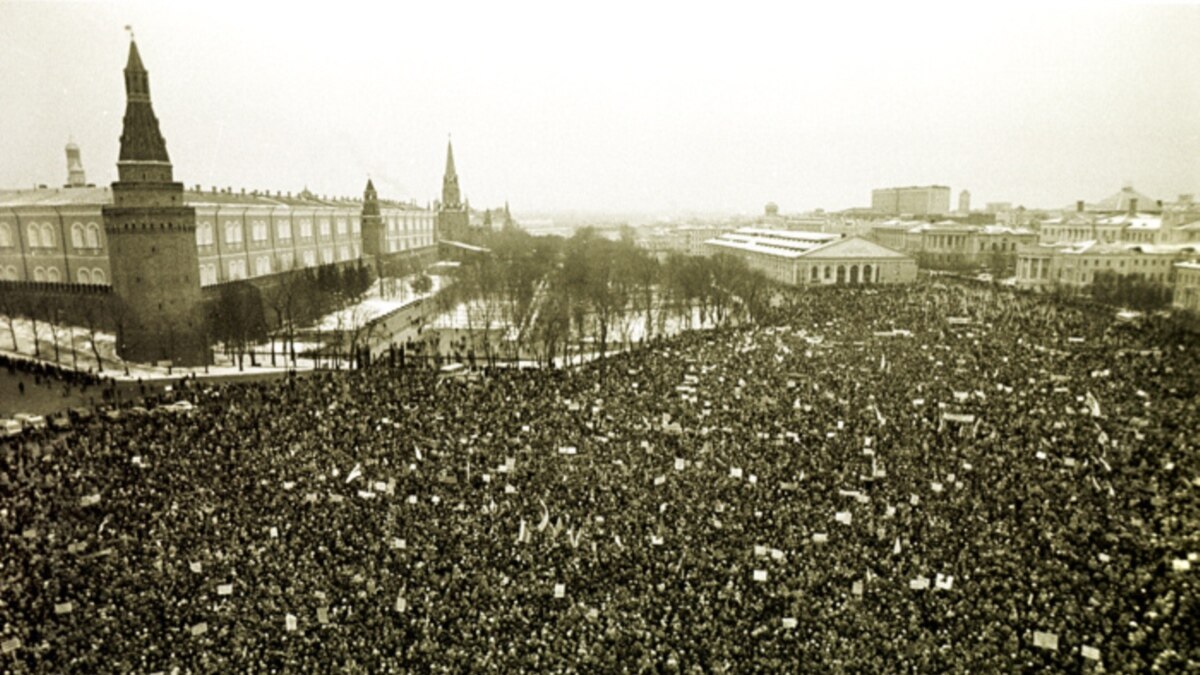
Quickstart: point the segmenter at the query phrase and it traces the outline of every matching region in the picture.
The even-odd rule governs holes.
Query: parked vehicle
[[[10,437],[18,435],[23,431],[23,427],[21,423],[13,419],[0,419],[0,436],[6,437]]]
[[[43,429],[47,427],[47,422],[44,416],[25,413],[19,413],[13,416],[15,420],[21,423],[24,428]]]

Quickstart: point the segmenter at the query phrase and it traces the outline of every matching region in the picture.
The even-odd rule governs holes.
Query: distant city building
[[[118,164],[118,180],[108,187],[87,186],[77,145],[67,145],[68,187],[0,191],[0,282],[12,285],[1,292],[62,294],[109,292],[117,302],[104,304],[116,314],[107,318],[118,330],[118,355],[133,361],[171,361],[178,365],[199,365],[209,359],[203,328],[203,305],[213,297],[208,288],[227,282],[263,277],[295,269],[330,264],[367,262],[374,267],[402,259],[428,260],[436,254],[435,214],[411,204],[379,200],[369,180],[363,201],[321,198],[306,191],[296,196],[243,191],[187,189],[173,179],[173,168],[151,104],[147,74],[135,43],[131,42],[125,77],[127,100]]]
[[[747,265],[778,282],[796,286],[882,284],[908,283],[916,280],[917,264],[911,257],[860,237],[843,238],[835,234],[754,228],[743,228],[709,240],[704,244],[711,254],[723,253],[736,256],[746,261]]]
[[[988,202],[985,207],[985,212],[992,214],[998,214],[1008,212],[1013,209],[1011,202]]]
[[[1073,210],[1066,210],[1060,215],[1040,221],[1041,242],[1047,244],[1083,242],[1150,244],[1179,244],[1200,241],[1200,205],[1196,204],[1191,195],[1181,195],[1178,201],[1167,204],[1155,199],[1148,210],[1142,210],[1143,200],[1151,199],[1127,187],[1113,196],[1091,205],[1081,200],[1076,203]],[[1122,206],[1124,210],[1116,210],[1115,206]]]
[[[958,212],[963,215],[967,215],[970,214],[970,192],[965,189],[960,192],[958,202]]]
[[[922,186],[887,188],[876,189],[872,191],[872,210],[889,215],[900,215],[904,214],[916,216],[948,214],[950,210],[950,188],[945,186]]]
[[[1175,285],[1174,265],[1184,259],[1193,256],[1200,250],[1200,245],[1162,245],[1111,243],[1089,241],[1081,243],[1040,244],[1020,249],[1017,261],[1017,286],[1041,290],[1055,288],[1082,290],[1095,282],[1098,275],[1111,274],[1122,276],[1137,276],[1145,280],[1166,286]]]
[[[1012,269],[1019,246],[1037,243],[1038,234],[1030,229],[993,225],[976,225],[947,220],[932,223],[897,219],[878,224],[871,230],[870,238],[883,245],[913,255],[923,267],[948,268],[971,266],[985,266],[1004,273]]]
[[[1174,265],[1176,276],[1172,303],[1174,307],[1200,313],[1200,260],[1191,260]]]

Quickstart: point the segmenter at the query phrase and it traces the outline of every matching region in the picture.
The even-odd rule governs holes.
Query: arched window
[[[857,265],[850,265],[849,282],[850,284],[854,284],[858,283],[859,279],[859,270]]]
[[[836,283],[840,285],[845,283],[846,275],[846,271],[844,265],[838,265],[836,271],[837,276]]]
[[[825,280],[831,279],[832,272],[830,266],[826,265],[824,268],[824,276]]]
[[[36,248],[41,246],[39,229],[35,223],[30,223],[27,227],[27,246],[30,248]]]
[[[337,231],[337,235],[345,235],[347,232],[347,222],[345,218],[338,218],[336,223]]]
[[[13,247],[12,232],[8,223],[0,223],[0,248]]]
[[[307,239],[312,237],[312,221],[309,219],[302,219],[300,222],[300,236]]]
[[[303,259],[305,267],[312,267],[316,265],[316,259],[315,252],[311,249],[303,251]]]
[[[41,239],[43,247],[55,247],[55,239],[52,226],[48,223],[43,223],[41,226]]]
[[[93,268],[91,275],[93,285],[94,284],[102,284],[106,283],[106,276],[103,270],[99,268]]]
[[[95,249],[100,249],[100,235],[99,226],[95,223],[88,223],[86,227],[86,237],[85,242],[88,248]]]
[[[863,266],[862,279],[864,283],[869,283],[873,281],[872,274],[872,266],[868,264]]]
[[[60,273],[57,267],[48,267],[47,270],[47,278],[49,282],[59,282],[61,279]]]
[[[88,269],[84,268],[80,268],[77,272],[77,279],[78,283],[83,284],[91,284],[91,275]]]
[[[277,234],[277,238],[281,240],[287,240],[291,239],[291,231],[290,222],[287,220],[281,220],[276,222]]]
[[[270,257],[264,255],[262,256],[258,256],[256,260],[256,275],[258,276],[267,275],[271,273]]]
[[[814,265],[811,269],[811,280],[815,282],[819,280],[820,268]]]
[[[46,271],[44,267],[39,266],[34,269],[34,281],[38,282],[42,282],[46,281]]]
[[[9,265],[3,269],[3,278],[7,280],[12,280],[14,281],[18,279],[17,275],[17,271],[15,266]]]
[[[71,225],[71,242],[72,248],[77,250],[84,248],[84,229],[82,224],[77,222]]]

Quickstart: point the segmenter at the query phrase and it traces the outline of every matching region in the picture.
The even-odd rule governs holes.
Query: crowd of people
[[[0,650],[9,672],[776,672],[1180,672],[1200,666],[1196,569],[1200,549],[1199,348],[1157,317],[1122,323],[1108,313],[996,289],[926,282],[908,287],[815,290],[782,297],[770,322],[680,334],[576,369],[500,369],[469,378],[379,363],[370,368],[224,386],[190,385],[176,390],[194,409],[97,422],[62,436],[43,431],[0,448]]]
[[[65,387],[79,387],[85,390],[90,386],[102,385],[107,380],[94,372],[81,371],[43,361],[0,354],[0,367],[4,368],[10,376],[19,377],[29,375],[34,384],[40,386],[43,382],[60,384]],[[23,385],[20,393],[24,392]]]

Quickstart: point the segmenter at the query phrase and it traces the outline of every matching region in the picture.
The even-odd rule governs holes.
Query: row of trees
[[[276,337],[283,337],[284,358],[296,362],[295,338],[299,328],[330,312],[337,311],[361,299],[373,284],[371,269],[361,264],[355,267],[324,266],[304,269],[276,276],[261,287],[245,280],[220,285],[217,297],[208,306],[207,322],[211,339],[223,344],[227,353],[243,368],[245,356],[249,354],[252,367],[257,365],[256,355],[250,346],[269,340],[271,365],[277,365]]]
[[[495,231],[479,242],[492,253],[465,257],[455,272],[453,283],[438,294],[439,309],[446,312],[463,308],[473,351],[479,350],[490,362],[499,356],[552,362],[556,357],[570,357],[572,346],[579,352],[607,353],[614,342],[629,344],[639,324],[643,341],[666,331],[668,321],[691,327],[695,321],[711,324],[760,317],[769,303],[769,283],[765,277],[749,269],[742,260],[731,256],[697,257],[673,255],[662,262],[634,244],[631,230],[616,241],[599,236],[593,229],[583,228],[569,239],[553,236],[534,237],[521,230]]]
[[[60,366],[68,364],[74,369],[79,369],[79,350],[76,338],[81,334],[86,337],[87,351],[96,362],[98,371],[103,371],[103,363],[98,344],[98,335],[110,327],[108,307],[112,300],[110,296],[99,294],[53,294],[0,292],[0,312],[8,332],[12,351],[22,352],[16,321],[19,316],[27,319],[32,333],[30,355],[40,359],[51,359]],[[42,343],[48,337],[51,343],[44,348]]]

